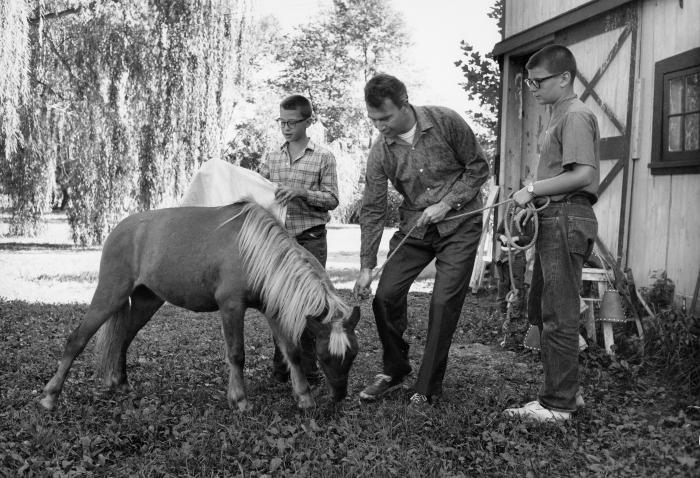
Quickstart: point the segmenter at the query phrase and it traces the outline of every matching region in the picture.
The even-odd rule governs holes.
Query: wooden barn
[[[578,66],[575,91],[597,116],[601,132],[601,194],[595,209],[599,222],[598,248],[606,249],[622,268],[632,269],[637,286],[649,286],[654,271],[665,271],[676,286],[676,300],[689,306],[697,288],[700,265],[700,0],[504,0],[504,38],[493,48],[502,70],[502,93],[497,170],[502,198],[533,178],[538,157],[538,137],[548,123],[551,108],[537,104],[522,80],[528,76],[524,67],[530,55],[542,47],[554,43],[564,44],[574,52]]]

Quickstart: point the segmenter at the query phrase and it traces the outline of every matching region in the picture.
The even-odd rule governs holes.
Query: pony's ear
[[[349,318],[347,319],[346,326],[348,330],[354,330],[359,321],[361,317],[360,311],[360,307],[358,306],[354,306],[351,314]]]

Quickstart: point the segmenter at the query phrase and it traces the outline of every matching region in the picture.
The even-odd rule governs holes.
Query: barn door
[[[618,258],[623,257],[627,211],[627,189],[630,159],[630,136],[636,49],[636,9],[627,6],[587,20],[555,35],[554,42],[563,44],[570,48],[577,60],[578,73],[574,85],[575,94],[597,115],[601,136],[601,162],[599,200],[594,208],[599,222],[598,245]],[[538,135],[547,127],[552,107],[543,108],[536,103],[531,95],[524,91],[523,98],[522,168],[521,177],[525,179],[534,175],[534,170],[539,154],[537,143]]]

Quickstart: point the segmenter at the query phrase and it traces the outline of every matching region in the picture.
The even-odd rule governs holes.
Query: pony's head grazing
[[[360,307],[354,306],[350,317],[342,321],[335,321],[330,324],[325,324],[312,318],[308,320],[308,327],[313,332],[316,339],[316,353],[318,361],[325,375],[335,400],[342,400],[347,394],[347,384],[350,369],[358,351],[358,344],[354,330],[360,318]]]
[[[357,341],[353,330],[359,319],[359,307],[351,308],[337,294],[324,269],[312,255],[297,243],[275,219],[272,215],[254,203],[247,203],[241,212],[245,218],[239,234],[239,248],[244,270],[247,275],[249,289],[261,300],[262,310],[269,319],[278,321],[279,328],[297,345],[305,327],[309,327],[317,338],[317,355],[335,395],[344,395],[347,382],[347,374],[357,352]]]

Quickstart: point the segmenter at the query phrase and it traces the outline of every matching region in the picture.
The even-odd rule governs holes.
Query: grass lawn
[[[374,404],[361,403],[356,395],[377,370],[381,355],[369,301],[361,302],[363,318],[357,328],[361,350],[351,375],[348,400],[336,406],[319,397],[319,407],[306,413],[296,409],[290,384],[278,384],[268,379],[273,345],[263,316],[250,310],[246,327],[246,380],[253,411],[242,414],[229,409],[225,396],[227,376],[218,314],[194,314],[166,304],[136,338],[129,351],[128,366],[133,392],[119,395],[102,390],[93,376],[92,343],[76,361],[55,412],[46,412],[37,406],[43,386],[52,375],[68,334],[81,320],[94,285],[99,249],[74,249],[65,241],[17,241],[0,237],[0,369],[0,476],[371,476],[530,476],[670,476],[697,476],[700,472],[700,419],[698,398],[684,396],[642,363],[612,360],[594,346],[581,354],[581,381],[587,405],[570,423],[542,425],[504,418],[502,409],[531,400],[536,394],[542,375],[537,354],[499,349],[501,319],[492,294],[468,295],[451,349],[443,402],[420,413],[407,408],[407,393],[402,390]],[[410,357],[417,368],[425,338],[429,294],[416,289],[409,295],[409,325]],[[346,284],[354,281],[353,239],[345,246],[334,246],[331,274],[347,301],[353,300]],[[344,238],[351,238],[352,228],[336,229]],[[429,272],[420,286],[429,287]]]

